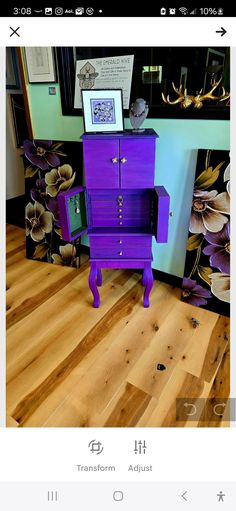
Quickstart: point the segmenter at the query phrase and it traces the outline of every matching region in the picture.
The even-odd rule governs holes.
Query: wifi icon
[[[188,11],[186,7],[180,7],[179,10],[180,11],[182,15],[187,15],[188,13]]]

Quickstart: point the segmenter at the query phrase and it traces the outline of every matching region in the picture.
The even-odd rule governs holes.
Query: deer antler
[[[162,98],[165,103],[170,105],[174,105],[180,103],[182,108],[188,108],[192,104],[194,104],[194,108],[200,109],[203,105],[203,100],[210,100],[223,101],[229,99],[230,95],[229,93],[225,91],[224,87],[222,85],[222,94],[218,96],[213,95],[214,90],[216,90],[222,80],[222,76],[218,81],[213,83],[212,89],[207,93],[202,95],[202,88],[196,96],[186,94],[188,93],[186,88],[182,93],[182,85],[180,85],[179,90],[172,81],[172,86],[178,97],[176,100],[171,101],[169,95],[166,98],[163,92],[162,94]]]
[[[172,86],[174,90],[179,97],[176,100],[172,101],[171,102],[170,98],[168,94],[167,99],[164,95],[164,93],[162,93],[162,98],[164,102],[168,104],[173,105],[180,103],[182,108],[186,108],[190,106],[193,102],[193,96],[189,96],[187,93],[187,89],[184,90],[184,94],[182,91],[182,86],[181,84],[178,90],[177,88],[173,82],[172,81]]]
[[[213,83],[213,86],[211,90],[207,93],[203,95],[201,95],[201,93],[195,97],[194,103],[194,107],[198,109],[202,108],[204,99],[205,100],[209,100],[222,101],[227,99],[231,96],[230,95],[228,92],[227,95],[223,86],[222,89],[222,94],[218,96],[214,96],[213,94],[214,90],[218,87],[222,79],[222,76],[218,81]]]
[[[176,100],[172,101],[170,101],[170,99],[169,94],[166,98],[164,95],[164,93],[162,93],[162,98],[165,103],[172,105],[177,104],[183,101],[184,99],[184,94],[182,92],[182,85],[178,90],[175,86],[173,82],[172,81],[172,86],[174,90],[178,95],[179,96]]]
[[[214,83],[212,89],[207,93],[201,96],[199,96],[199,100],[202,101],[206,99],[216,100],[220,100],[223,96],[224,98],[225,92],[224,87],[222,88],[223,90],[223,94],[219,96],[215,96],[212,94],[214,91],[219,85],[222,79],[222,76],[219,81]]]

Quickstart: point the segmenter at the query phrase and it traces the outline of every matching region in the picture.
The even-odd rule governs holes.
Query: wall
[[[171,197],[171,207],[172,215],[170,221],[169,244],[161,246],[153,243],[153,267],[167,273],[182,277],[184,268],[186,244],[191,206],[191,200],[198,148],[230,150],[230,121],[185,120],[165,119],[146,119],[144,127],[153,127],[161,138],[157,143],[156,170],[156,184],[163,184],[167,189]],[[78,141],[83,131],[82,117],[62,116],[61,109],[59,85],[56,86],[56,96],[48,96],[48,85],[28,85],[29,100],[31,109],[34,138]],[[125,122],[126,128],[130,127],[128,118]]]

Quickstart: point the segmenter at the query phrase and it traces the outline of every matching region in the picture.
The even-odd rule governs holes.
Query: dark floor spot
[[[157,366],[157,370],[162,371],[166,370],[166,366],[164,364],[160,363],[158,363]]]
[[[156,324],[154,324],[154,330],[157,331],[159,330],[159,326]]]
[[[182,357],[183,360],[187,358],[186,357],[184,354]]]

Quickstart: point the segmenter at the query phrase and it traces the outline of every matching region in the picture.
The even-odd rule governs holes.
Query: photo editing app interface
[[[141,14],[127,11],[123,18],[118,8],[91,5],[48,4],[8,6],[1,20],[1,66],[7,76],[2,85],[2,104],[1,125],[5,130],[1,139],[2,154],[5,158],[5,194],[3,198],[6,220],[6,261],[6,333],[1,348],[0,508],[7,511],[18,509],[26,511],[115,509],[141,511],[144,507],[181,510],[187,506],[191,510],[236,509],[236,478],[232,468],[235,455],[236,392],[233,371],[235,364],[234,321],[230,322],[230,215],[231,211],[230,166],[235,158],[230,136],[235,120],[232,106],[236,63],[235,16],[224,4],[213,7],[162,5]]]

